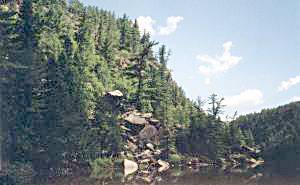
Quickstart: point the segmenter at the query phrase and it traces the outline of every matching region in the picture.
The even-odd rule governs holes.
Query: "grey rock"
[[[124,120],[128,122],[129,123],[136,125],[145,125],[147,122],[148,121],[144,118],[140,116],[133,114],[129,114]]]
[[[155,126],[151,125],[145,125],[145,127],[140,131],[139,136],[140,139],[149,139],[147,140],[154,138],[156,136],[158,136],[158,131]]]

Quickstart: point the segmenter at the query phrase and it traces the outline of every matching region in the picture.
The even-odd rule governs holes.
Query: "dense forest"
[[[259,113],[250,114],[245,116],[241,116],[233,122],[238,126],[242,132],[246,132],[251,133],[252,142],[258,145],[263,152],[264,159],[271,164],[280,165],[281,167],[286,166],[299,166],[300,138],[299,136],[300,132],[299,122],[300,120],[300,102],[295,102],[276,108],[263,110]]]
[[[167,47],[152,40],[149,34],[139,32],[138,23],[125,15],[118,17],[112,12],[85,5],[76,0],[68,2],[64,0],[12,0],[0,2],[0,54],[1,152],[1,168],[14,175],[23,172],[42,175],[66,165],[75,165],[83,166],[98,158],[119,158],[124,146],[118,122],[122,114],[131,110],[153,114],[162,124],[167,142],[162,143],[168,152],[166,158],[177,156],[206,156],[216,161],[229,155],[235,146],[247,146],[261,149],[266,158],[275,159],[273,153],[292,150],[299,144],[299,103],[240,117],[232,122],[223,122],[220,118],[224,100],[213,93],[208,99],[210,110],[203,110],[203,100],[192,101],[186,97],[182,88],[172,79],[171,72],[167,67],[170,52]],[[106,103],[106,93],[115,90],[121,91],[124,96],[116,104]],[[156,52],[154,48],[160,48]]]

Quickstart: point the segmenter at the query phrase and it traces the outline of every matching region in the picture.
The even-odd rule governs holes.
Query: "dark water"
[[[300,171],[288,171],[284,170],[274,171],[265,170],[261,171],[251,171],[233,170],[226,172],[220,170],[214,169],[207,169],[203,168],[193,169],[191,168],[183,169],[174,168],[165,173],[150,179],[147,179],[152,182],[146,182],[141,175],[133,175],[125,177],[117,170],[109,170],[97,175],[97,177],[85,176],[61,177],[47,180],[47,182],[43,181],[35,184],[38,185],[124,185],[141,185],[145,184],[158,185],[300,185]]]

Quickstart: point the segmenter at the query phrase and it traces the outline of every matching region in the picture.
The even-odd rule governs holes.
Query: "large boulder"
[[[126,159],[125,158],[123,162],[124,168],[124,176],[126,176],[135,172],[138,170],[138,164],[136,162]]]
[[[147,121],[144,117],[142,117],[139,115],[132,113],[130,114],[124,118],[124,120],[131,124],[138,125],[144,125],[148,122]]]
[[[147,139],[149,140],[154,138],[158,136],[159,133],[155,126],[148,124],[140,131],[139,136],[139,138],[143,140],[143,139]]]

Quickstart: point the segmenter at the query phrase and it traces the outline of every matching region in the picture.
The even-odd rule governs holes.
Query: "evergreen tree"
[[[153,59],[152,52],[151,48],[157,44],[157,43],[153,41],[150,41],[150,35],[146,34],[144,34],[141,39],[140,43],[141,45],[141,49],[138,54],[134,57],[134,63],[129,67],[130,73],[130,75],[137,81],[133,83],[136,87],[136,92],[134,100],[134,104],[138,110],[143,110],[143,100],[145,96],[144,90],[145,91],[146,90],[145,87],[144,89],[146,80],[147,80],[146,71],[148,69],[150,60]]]
[[[212,94],[209,98],[209,103],[211,106],[212,107],[208,109],[209,114],[215,119],[219,118],[219,115],[223,113],[223,110],[222,110],[224,106],[222,103],[224,100],[224,98],[218,98],[218,95],[214,94]]]
[[[131,50],[133,53],[137,52],[137,51],[139,47],[139,45],[140,35],[138,23],[136,18],[135,20],[131,31],[131,39],[130,46]]]

